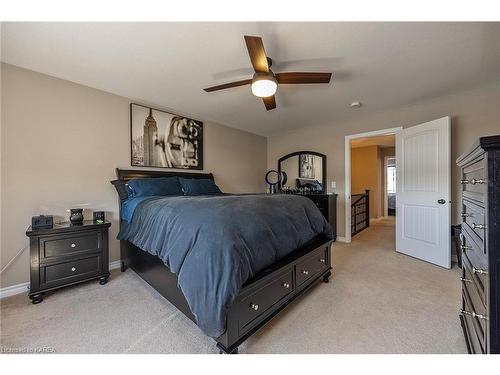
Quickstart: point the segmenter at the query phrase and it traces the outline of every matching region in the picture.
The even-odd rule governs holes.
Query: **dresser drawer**
[[[328,249],[324,248],[317,251],[306,258],[297,264],[295,269],[297,286],[299,286],[315,276],[329,268]]]
[[[463,305],[462,314],[470,323],[469,328],[469,332],[472,336],[475,334],[479,343],[481,348],[481,352],[486,352],[487,341],[487,320],[481,317],[478,317],[477,314],[485,317],[484,306],[479,302],[479,311],[475,310],[476,306],[472,303],[471,298],[469,294],[469,290],[465,288],[462,289],[463,301]]]
[[[315,203],[315,204],[318,208],[327,210],[328,208],[328,197],[323,195],[308,195],[307,197]]]
[[[486,192],[485,175],[486,177],[484,154],[477,159],[471,163],[467,165],[462,168],[462,181],[461,179],[462,186],[463,196],[483,204],[485,203]]]
[[[91,232],[63,235],[55,237],[40,238],[40,258],[49,260],[51,258],[55,258],[65,256],[73,256],[79,253],[99,250],[102,246],[101,231],[93,231]]]
[[[292,292],[295,288],[293,280],[293,268],[289,268],[270,280],[259,285],[254,291],[250,291],[248,295],[246,295],[238,302],[239,318],[238,324],[240,333],[242,333],[254,326],[254,322],[265,313],[269,308],[274,306],[278,302]]]
[[[48,265],[40,267],[40,285],[44,288],[49,288],[63,284],[70,283],[97,276],[101,273],[102,265],[101,255],[97,255],[91,257],[69,261],[62,263]]]
[[[480,247],[485,251],[485,246],[484,242],[486,230],[486,224],[485,211],[483,207],[467,199],[463,199],[462,204],[462,225],[466,226],[468,230],[467,230]]]
[[[462,277],[461,279],[463,287],[469,289],[473,288],[477,294],[479,299],[485,307],[487,303],[487,296],[485,287],[473,273],[469,261],[465,258],[463,262],[462,273]]]
[[[474,251],[467,250],[463,252],[462,261],[463,267],[468,269],[474,281],[478,288],[482,293],[486,293],[488,285],[488,267],[487,260],[484,259],[484,257],[480,256],[479,257],[474,255]],[[475,253],[478,253],[477,249]]]
[[[463,314],[461,314],[462,321],[464,326],[464,334],[469,344],[469,347],[472,354],[484,354],[485,352],[479,338],[477,334],[474,326],[473,317]],[[463,309],[468,309],[464,296],[463,299]]]

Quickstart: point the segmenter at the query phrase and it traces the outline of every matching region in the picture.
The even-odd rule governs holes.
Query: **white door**
[[[418,258],[443,267],[450,268],[451,264],[450,229],[450,117],[445,117],[419,125],[403,129],[397,137],[396,156],[397,183],[396,194],[396,251]]]

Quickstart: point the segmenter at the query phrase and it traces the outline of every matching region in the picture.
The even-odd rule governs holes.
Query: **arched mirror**
[[[285,155],[278,160],[278,173],[284,172],[287,177],[286,181],[280,185],[281,190],[294,192],[317,193],[326,193],[326,155],[312,151],[299,151]]]

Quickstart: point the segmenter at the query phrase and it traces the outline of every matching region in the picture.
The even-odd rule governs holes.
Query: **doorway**
[[[384,225],[394,225],[394,216],[390,217],[385,213],[389,211],[389,199],[387,199],[387,180],[386,161],[390,158],[395,160],[396,150],[396,138],[402,127],[388,129],[345,136],[345,202],[346,206],[345,213],[345,242],[351,242],[353,236],[361,232],[372,224],[377,224],[382,221]],[[392,193],[395,197],[396,192]],[[383,220],[389,218],[389,221]]]
[[[446,268],[451,268],[451,238],[450,233],[451,211],[450,207],[451,185],[450,137],[451,123],[449,116],[405,128],[396,128],[345,136],[345,236],[346,242],[351,242],[351,210],[353,190],[352,186],[351,155],[353,142],[367,138],[395,134],[395,142],[396,168],[391,172],[397,172],[395,195],[396,205],[396,220],[395,224],[396,240],[395,244],[397,252]],[[365,168],[363,173],[370,174],[373,168]]]

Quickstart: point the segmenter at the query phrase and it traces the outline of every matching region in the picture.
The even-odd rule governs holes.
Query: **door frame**
[[[397,147],[397,142],[400,133],[403,128],[403,126],[390,128],[349,135],[345,135],[345,166],[344,187],[345,221],[345,242],[350,243],[351,241],[351,145],[350,143],[352,139],[389,135],[395,135],[396,138],[395,147]]]

